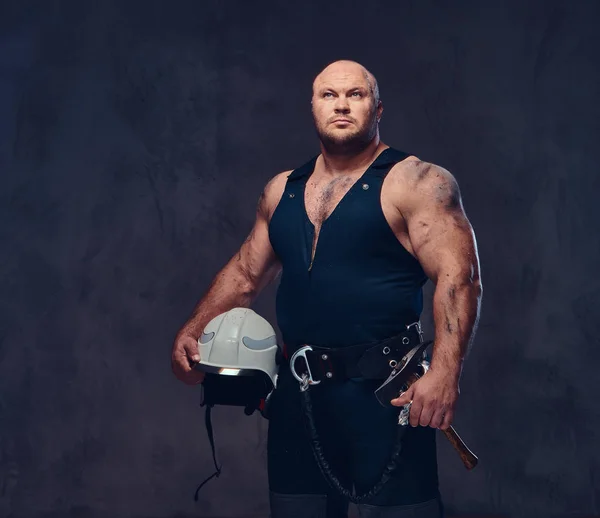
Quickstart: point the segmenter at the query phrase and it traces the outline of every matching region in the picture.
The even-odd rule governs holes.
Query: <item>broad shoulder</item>
[[[411,156],[394,166],[388,175],[389,179],[389,194],[394,202],[402,212],[408,212],[414,207],[433,204],[443,206],[447,208],[459,208],[461,203],[459,186],[454,176],[446,169],[438,165],[423,161],[415,156]]]
[[[285,189],[288,176],[292,173],[293,170],[289,170],[280,173],[271,178],[265,186],[259,200],[259,211],[262,211],[264,216],[268,219],[270,219],[282,196]]]

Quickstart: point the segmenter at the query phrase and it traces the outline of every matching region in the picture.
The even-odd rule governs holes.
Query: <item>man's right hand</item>
[[[191,336],[187,335],[181,335],[176,338],[173,346],[171,362],[173,372],[178,379],[183,382],[190,385],[196,385],[202,382],[205,376],[205,373],[194,369],[193,365],[199,362],[200,358],[198,350],[198,341]]]

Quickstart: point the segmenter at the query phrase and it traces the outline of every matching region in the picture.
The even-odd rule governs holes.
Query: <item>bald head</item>
[[[361,64],[351,60],[339,60],[330,64],[319,73],[313,82],[313,92],[324,82],[333,77],[345,75],[361,74],[364,78],[374,99],[375,105],[379,103],[380,99],[378,83],[374,75]]]
[[[365,67],[353,61],[341,60],[330,64],[316,77],[313,83],[312,110],[316,128],[322,144],[330,153],[353,154],[365,148],[379,136],[378,124],[383,111],[383,106],[379,98],[379,91],[376,79]]]

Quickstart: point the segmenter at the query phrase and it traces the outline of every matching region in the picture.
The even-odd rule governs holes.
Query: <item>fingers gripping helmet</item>
[[[198,341],[200,361],[195,368],[207,372],[203,384],[203,405],[211,406],[219,404],[245,407],[245,411],[249,415],[257,409],[263,410],[265,401],[276,386],[280,354],[276,339],[276,334],[269,322],[248,308],[236,308],[216,316],[208,323]]]

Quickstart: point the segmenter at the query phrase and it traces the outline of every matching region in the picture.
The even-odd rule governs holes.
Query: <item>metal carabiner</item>
[[[408,325],[406,325],[406,329],[409,330],[413,327],[416,327],[417,332],[419,336],[420,342],[422,343],[424,338],[421,323],[419,320]]]
[[[312,377],[308,361],[306,354],[307,351],[313,351],[312,347],[307,345],[297,350],[292,356],[290,360],[290,369],[295,379],[299,381],[301,385],[301,391],[307,390],[310,385],[317,385],[322,381],[315,381]],[[295,367],[295,362],[299,357],[303,357],[306,365],[307,372],[301,376],[296,372]]]

